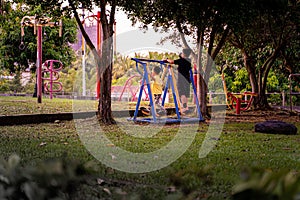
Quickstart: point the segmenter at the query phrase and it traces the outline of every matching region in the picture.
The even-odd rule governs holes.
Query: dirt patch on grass
[[[226,123],[237,122],[261,122],[269,120],[276,120],[293,123],[300,122],[300,114],[295,112],[291,113],[289,111],[278,109],[275,109],[271,110],[263,110],[265,111],[259,110],[252,110],[241,112],[241,114],[240,115],[236,115],[233,111],[228,111],[226,114]]]

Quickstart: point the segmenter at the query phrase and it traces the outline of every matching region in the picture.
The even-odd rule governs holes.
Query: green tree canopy
[[[279,60],[285,59],[285,61],[288,61],[287,57],[292,56],[291,52],[295,52],[297,48],[299,49],[299,10],[299,4],[293,1],[279,0],[277,1],[242,1],[237,8],[236,11],[238,15],[228,21],[230,27],[232,32],[230,40],[231,44],[232,45],[240,49],[243,57],[244,65],[248,72],[252,88],[252,91],[258,93],[258,96],[255,101],[255,106],[262,108],[268,107],[266,92],[268,77],[271,68],[278,67],[280,64]],[[295,58],[291,58],[291,60],[295,60]]]
[[[12,72],[23,70],[29,67],[30,63],[35,63],[36,59],[37,46],[36,41],[36,35],[34,35],[33,27],[24,27],[25,36],[23,37],[24,46],[20,46],[21,42],[21,21],[24,16],[28,16],[41,15],[45,14],[51,17],[55,20],[55,16],[49,15],[43,10],[41,6],[34,7],[19,3],[5,2],[5,9],[6,9],[0,17],[0,21],[1,25],[0,30],[0,46],[1,68],[5,68]],[[54,59],[62,61],[65,66],[69,66],[74,58],[75,55],[69,43],[75,43],[77,36],[77,27],[75,21],[65,17],[63,17],[63,35],[60,39],[58,32],[59,27],[43,27],[43,60]]]

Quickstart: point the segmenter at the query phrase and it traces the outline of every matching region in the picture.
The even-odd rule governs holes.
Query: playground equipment
[[[83,8],[83,12],[82,17],[83,17],[82,24],[85,25],[85,20],[88,19],[92,22],[94,20],[96,20],[97,24],[96,34],[97,40],[96,49],[100,57],[101,53],[102,35],[100,18],[101,14],[101,13],[99,10],[96,15],[90,15],[86,17],[85,18],[84,10]],[[82,83],[83,91],[82,95],[85,96],[86,96],[86,91],[85,72],[85,60],[86,46],[84,38],[82,37],[82,78]],[[96,97],[98,100],[100,93],[100,79],[99,81],[98,69],[97,71],[96,92]]]
[[[293,108],[292,95],[300,95],[300,93],[298,92],[294,92],[292,87],[292,83],[293,77],[300,77],[300,74],[290,74],[289,77],[289,90],[290,90],[289,92],[290,96],[289,94],[290,108],[290,112],[292,112]]]
[[[44,76],[42,79],[47,81],[44,85],[45,91],[49,92],[51,100],[53,97],[53,93],[56,92],[60,92],[62,89],[62,83],[57,81],[58,79],[59,81],[59,76],[58,72],[61,71],[61,70],[63,66],[62,62],[57,60],[48,60],[43,63],[44,71],[43,69]],[[55,85],[59,85],[57,89],[53,89],[54,84]],[[54,67],[58,64],[58,68]],[[45,78],[46,77],[48,78]]]
[[[225,80],[225,76],[223,72],[222,72],[221,76],[224,90],[226,101],[226,103],[229,109],[234,109],[236,110],[236,114],[240,114],[241,111],[244,111],[249,109],[253,101],[255,96],[257,96],[257,93],[250,92],[236,93],[228,92]],[[245,106],[242,106],[242,104],[245,104]],[[247,98],[250,97],[250,99]]]
[[[180,111],[180,106],[179,97],[176,85],[176,83],[172,67],[164,61],[146,59],[132,58],[132,60],[136,62],[136,68],[139,73],[142,74],[142,80],[136,105],[135,111],[133,117],[128,119],[129,121],[151,123],[161,123],[165,124],[176,123],[188,123],[199,122],[204,121],[200,109],[200,105],[197,97],[196,104],[197,118],[185,118],[181,116]],[[159,63],[161,68],[164,68],[164,70],[167,70],[167,79],[163,94],[162,101],[161,105],[164,106],[166,97],[167,91],[171,88],[175,106],[175,110],[177,118],[161,118],[157,117],[156,110],[156,106],[154,102],[154,97],[151,90],[149,74],[149,70],[147,64],[152,62],[153,63]],[[150,106],[152,118],[137,118],[142,96],[143,90],[146,85],[149,97]],[[193,74],[191,69],[190,72],[190,77],[193,89],[194,94],[196,95],[196,90],[193,79]],[[142,73],[139,69],[140,64],[142,67],[143,71]]]
[[[38,17],[40,16],[24,16],[21,21],[21,42],[19,47],[22,51],[25,47],[23,39],[25,34],[24,33],[24,27],[27,26],[34,27],[34,34],[37,34],[37,57],[36,64],[37,84],[36,82],[37,88],[37,101],[38,103],[42,103],[42,27],[47,26],[51,27],[58,26],[60,27],[59,33],[59,37],[63,36],[62,35],[62,19],[58,22],[51,22],[52,18],[44,16]]]
[[[86,18],[84,12],[84,7],[82,11],[83,12],[82,16],[83,18],[81,23],[84,25],[87,18],[90,22],[93,22],[95,20],[97,24],[96,33],[96,39],[97,37],[96,44],[96,49],[99,56],[101,56],[102,52],[102,45],[103,41],[101,23],[100,19],[101,15],[101,13],[102,12],[98,11],[97,14],[88,15]],[[82,36],[82,73],[83,71],[82,78],[82,95],[85,96],[86,96],[86,91],[85,72],[85,60],[86,46],[84,38]],[[100,81],[99,77],[98,70],[97,71],[96,91],[96,98],[99,99],[100,93]],[[114,52],[116,49],[116,23],[114,23]],[[98,65],[97,68],[99,67]]]
[[[127,90],[129,90],[131,95],[131,101],[137,101],[137,99],[136,95],[138,91],[138,90],[132,88],[132,80],[137,77],[140,77],[140,75],[134,75],[130,77],[129,77],[125,83],[122,90],[120,95],[118,99],[118,101],[121,101],[124,93]]]
[[[123,87],[119,97],[118,100],[118,101],[122,101],[123,96],[126,90],[128,91],[128,95],[130,94],[131,95],[130,98],[129,97],[128,98],[131,102],[131,104],[136,102],[137,100],[137,96],[139,89],[138,87],[132,85],[133,79],[137,78],[137,77],[141,78],[142,76],[142,74],[135,74],[137,75],[133,75],[127,79]],[[142,96],[142,100],[147,101],[149,101],[149,95],[147,90],[146,87],[144,87]],[[142,83],[140,80],[140,84],[144,84],[146,83]]]

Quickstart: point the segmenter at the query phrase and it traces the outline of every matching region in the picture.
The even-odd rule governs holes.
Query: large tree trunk
[[[99,81],[100,79],[100,91],[98,109],[98,119],[101,123],[108,124],[114,124],[116,123],[114,119],[113,120],[111,105],[112,101],[111,100],[111,95],[112,73],[112,59],[113,54],[112,45],[113,47],[112,37],[106,39],[103,44],[102,47],[102,58],[101,65],[98,69],[100,72],[100,68],[104,68],[104,73],[100,74]]]
[[[208,85],[209,80],[211,73],[211,72],[215,66],[214,61],[216,57],[224,45],[227,37],[229,33],[229,29],[227,26],[223,31],[220,40],[218,41],[216,46],[215,46],[217,31],[217,26],[214,26],[211,32],[210,31],[209,44],[208,49],[206,55],[206,60],[205,67],[203,70],[202,61],[203,52],[204,36],[204,31],[200,32],[198,32],[198,38],[199,36],[198,43],[199,43],[198,50],[197,67],[198,65],[198,78],[197,83],[199,83],[199,86],[198,95],[200,98],[199,103],[200,101],[202,115],[207,117],[211,117],[208,111],[207,100],[207,93],[209,92]]]
[[[262,66],[259,71],[259,82],[260,80],[259,89],[259,93],[258,106],[262,109],[270,109],[270,107],[267,100],[266,90],[267,86],[267,79],[269,72],[273,65],[276,59],[278,58],[280,50],[281,50],[282,46],[283,45],[279,45],[274,51],[267,59]]]
[[[98,117],[99,121],[108,124],[114,124],[116,123],[112,116],[111,103],[111,93],[112,71],[112,64],[113,66],[112,59],[113,61],[112,53],[113,43],[112,41],[114,21],[115,11],[116,7],[115,2],[112,3],[111,8],[109,22],[104,11],[101,15],[101,22],[103,33],[103,40],[102,49],[101,53],[97,51],[91,40],[87,34],[81,22],[75,7],[74,2],[69,1],[70,5],[71,6],[77,23],[87,44],[93,53],[95,61],[96,61],[98,69],[97,77],[100,82],[100,91],[98,109]],[[101,10],[106,11],[106,7],[107,1],[105,0],[101,0],[100,3]]]
[[[114,124],[116,123],[114,119],[113,120],[111,105],[111,78],[109,78],[112,74],[112,65],[111,65],[107,67],[105,71],[100,78],[100,83],[101,83],[99,100],[98,109],[98,117],[99,121],[105,124]]]
[[[249,76],[250,82],[252,88],[252,92],[254,92],[258,94],[258,95],[254,100],[253,105],[255,108],[262,109],[270,109],[270,107],[268,103],[266,92],[267,82],[267,78],[270,70],[275,61],[278,56],[278,54],[280,51],[280,47],[278,47],[268,58],[264,63],[259,69],[258,72],[258,78],[256,78],[256,60],[250,56],[249,55],[246,51],[242,49],[243,58],[244,60],[244,64],[247,70]]]
[[[106,6],[108,1],[104,0],[100,0],[100,7],[102,11],[100,18],[103,32],[102,55],[101,65],[98,69],[98,74],[100,82],[100,91],[98,109],[98,120],[105,124],[114,124],[117,122],[113,118],[112,114],[111,103],[111,88],[112,78],[113,56],[113,37],[114,31],[113,29],[115,21],[114,17],[115,17],[116,2],[114,0],[111,4],[110,14],[108,19],[105,11],[107,10]],[[104,74],[99,72],[104,71]]]
[[[255,64],[256,66],[256,60],[249,55],[248,54],[245,50],[242,49],[242,53],[244,62],[244,64],[248,73],[249,78],[252,90],[251,92],[259,94],[259,90],[258,83],[256,76],[256,69]],[[258,104],[258,102],[260,95],[258,95],[258,96],[254,98],[253,106],[256,108]]]
[[[207,99],[208,88],[206,83],[205,80],[201,74],[198,74],[198,81],[196,82],[199,82],[199,92],[200,106],[201,112],[204,117],[209,117],[210,119],[210,116],[208,112]]]
[[[197,35],[197,44],[198,42],[197,49],[197,55],[196,59],[197,71],[197,94],[200,105],[200,108],[202,116],[207,117],[209,117],[207,103],[207,94],[208,90],[207,85],[203,76],[203,70],[202,59],[203,51],[204,35],[204,31],[199,31],[199,29],[198,28]]]
[[[258,96],[255,100],[254,103],[255,107],[256,107],[262,110],[269,109],[270,109],[270,107],[268,103],[266,92],[267,77],[267,73],[265,72],[263,68],[260,68],[258,75]]]
[[[250,56],[249,55],[245,50],[242,50],[243,57],[244,61],[244,64],[248,73],[249,78],[252,89],[251,93],[252,92],[256,93],[259,95],[256,97],[254,97],[253,106],[255,108],[262,109],[266,109],[270,108],[268,104],[267,97],[265,91],[265,89],[262,84],[263,81],[262,76],[263,73],[261,69],[260,68],[258,75],[258,79],[256,76],[256,60]]]

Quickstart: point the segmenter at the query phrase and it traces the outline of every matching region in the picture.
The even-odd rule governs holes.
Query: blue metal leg
[[[170,83],[168,82],[170,82],[169,79],[170,78],[167,78],[167,82],[165,87],[163,96],[162,101],[162,105],[164,108],[165,100],[168,90],[169,86]]]
[[[151,111],[154,123],[155,122],[157,121],[155,108],[153,98],[152,99],[153,95],[152,94],[150,82],[148,72],[146,65],[147,64],[144,64],[145,78],[147,86],[148,92],[150,103]]]

